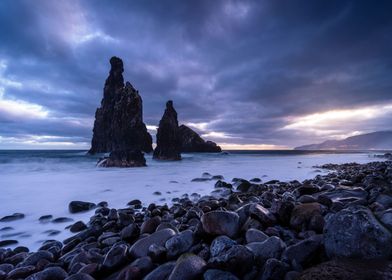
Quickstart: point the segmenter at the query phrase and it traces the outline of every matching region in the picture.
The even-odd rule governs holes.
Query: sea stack
[[[148,153],[152,151],[152,137],[148,132],[143,120],[142,99],[136,89],[128,82],[124,85],[123,72],[123,61],[117,57],[112,57],[110,60],[111,67],[109,75],[105,83],[103,94],[103,98],[101,102],[101,107],[96,110],[94,127],[93,132],[92,144],[89,154],[113,152],[120,151],[134,154],[133,151],[143,151]]]
[[[159,123],[157,134],[157,146],[155,150],[153,155],[154,159],[165,160],[181,160],[181,154],[180,156],[181,148],[181,143],[180,134],[177,117],[177,113],[173,107],[173,103],[171,100],[166,103],[166,108],[162,118]]]
[[[222,151],[221,149],[215,142],[211,141],[206,141],[200,137],[200,135],[190,128],[182,124],[179,128],[180,132],[181,146],[181,152],[196,153],[202,152],[209,153],[218,153]]]

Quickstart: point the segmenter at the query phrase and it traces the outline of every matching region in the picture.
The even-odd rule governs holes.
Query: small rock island
[[[166,103],[166,108],[162,118],[160,121],[159,126],[157,133],[157,146],[154,152],[154,158],[164,160],[181,160],[181,143],[180,132],[177,117],[177,113],[173,106],[173,102],[171,100]]]

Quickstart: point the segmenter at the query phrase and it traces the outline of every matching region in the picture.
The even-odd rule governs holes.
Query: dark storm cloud
[[[0,2],[0,91],[3,101],[0,106],[16,106],[7,110],[0,108],[0,136],[11,138],[22,138],[27,135],[55,136],[75,142],[89,142],[94,113],[102,97],[102,88],[108,72],[108,60],[113,54],[123,58],[125,67],[124,75],[140,92],[143,98],[145,121],[150,125],[157,125],[167,99],[173,99],[182,123],[194,123],[200,132],[221,143],[297,145],[351,132],[390,129],[391,115],[388,110],[362,122],[349,120],[345,127],[327,128],[323,131],[285,129],[303,116],[330,110],[357,109],[392,104],[392,54],[392,19],[389,14],[392,9],[391,1],[294,1],[290,0],[268,1],[181,1],[48,1],[6,0]],[[34,115],[26,117],[14,112],[32,104],[38,115],[46,111],[45,116],[34,119]]]

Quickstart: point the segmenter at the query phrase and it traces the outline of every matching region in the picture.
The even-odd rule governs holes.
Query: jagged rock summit
[[[121,59],[113,56],[110,60],[111,67],[109,75],[105,83],[101,107],[96,110],[91,149],[89,151],[90,154],[111,152],[116,151],[122,151],[122,153],[130,153],[134,151],[143,151],[148,153],[152,151],[152,137],[148,132],[146,126],[143,121],[142,99],[136,89],[128,82],[124,85],[123,72],[123,63]]]
[[[161,160],[181,160],[181,143],[180,134],[177,117],[177,113],[173,107],[173,103],[171,100],[166,103],[166,108],[162,118],[159,123],[157,134],[157,146],[154,152],[153,158]]]
[[[217,153],[221,152],[221,148],[214,142],[210,141],[206,141],[200,137],[200,135],[190,128],[182,124],[179,128],[180,132],[181,144],[181,152],[193,152],[195,153],[200,152],[213,153]]]

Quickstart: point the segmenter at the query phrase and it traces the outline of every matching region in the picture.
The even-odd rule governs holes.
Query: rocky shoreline
[[[9,279],[50,280],[63,279],[74,280],[113,279],[270,279],[392,279],[392,161],[363,164],[352,163],[339,165],[331,164],[318,167],[329,169],[330,173],[301,182],[297,181],[283,182],[275,180],[264,182],[257,177],[249,181],[238,178],[226,182],[221,178],[215,184],[214,196],[191,195],[173,199],[172,206],[151,204],[146,207],[137,199],[130,201],[125,209],[112,209],[104,202],[96,204],[74,201],[69,204],[70,213],[95,209],[95,213],[87,224],[78,221],[70,229],[77,234],[63,241],[47,240],[37,252],[29,252],[28,248],[22,247],[11,249],[0,248],[0,280]],[[6,220],[23,219],[23,214],[18,213],[2,218]],[[12,240],[2,240],[0,245],[4,247],[12,245]]]

